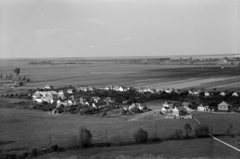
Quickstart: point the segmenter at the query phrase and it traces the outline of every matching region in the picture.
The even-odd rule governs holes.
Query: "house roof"
[[[217,105],[220,106],[230,106],[230,104],[229,104],[224,101],[219,104]]]
[[[93,103],[97,106],[103,106],[108,104],[105,102],[100,102],[98,103]]]
[[[204,107],[209,106],[209,105],[205,103],[201,103],[198,107]]]
[[[175,107],[180,111],[186,111],[186,109],[182,106],[178,106],[180,107]]]
[[[91,97],[91,99],[100,99],[100,97]]]

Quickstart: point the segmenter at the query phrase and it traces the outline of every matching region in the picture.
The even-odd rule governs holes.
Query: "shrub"
[[[57,151],[58,149],[58,145],[51,145],[50,147],[52,151]]]
[[[34,157],[38,155],[38,153],[37,149],[32,149],[32,156]]]
[[[200,124],[201,125],[196,125],[198,126],[194,129],[195,135],[195,137],[203,137],[208,135],[209,133],[209,126],[208,125]]]
[[[174,138],[175,138],[179,140],[183,138],[183,134],[182,130],[176,129],[174,134]]]
[[[136,143],[139,144],[143,143],[147,143],[148,139],[148,133],[142,129],[140,128],[136,128],[138,129],[134,129],[132,132],[132,136]]]
[[[102,114],[102,118],[103,117],[107,116],[106,110],[104,110]]]
[[[231,124],[229,124],[227,130],[226,131],[226,135],[229,136],[231,135],[231,131],[233,127]]]
[[[79,138],[80,146],[86,148],[91,146],[92,140],[92,135],[90,131],[91,130],[86,129],[85,127],[81,127],[79,131]]]

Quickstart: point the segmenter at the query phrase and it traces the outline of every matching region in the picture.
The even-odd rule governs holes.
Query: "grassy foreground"
[[[154,159],[177,158],[212,158],[237,159],[240,155],[235,151],[223,145],[218,142],[209,138],[207,139],[198,139],[179,141],[166,141],[161,143],[155,144],[148,144],[118,147],[100,148],[82,149],[71,151],[64,152],[60,153],[54,153],[38,157],[38,159],[97,159],[145,159],[143,158],[150,159]]]
[[[126,119],[119,118],[115,118],[87,116],[66,114],[57,116],[50,115],[46,112],[26,110],[11,109],[7,109],[1,108],[0,111],[0,150],[10,152],[24,152],[35,148],[39,149],[49,147],[50,143],[53,144],[58,144],[61,146],[68,146],[76,144],[78,137],[79,128],[82,126],[86,126],[91,132],[93,136],[93,143],[99,142],[112,141],[116,139],[122,141],[126,141],[132,140],[131,135],[131,131],[135,128],[142,128],[147,131],[150,137],[156,134],[159,137],[163,137],[173,133],[177,129],[183,129],[184,125],[188,123],[193,127],[195,127],[196,123],[194,120],[181,120],[163,119],[152,121],[130,121]]]

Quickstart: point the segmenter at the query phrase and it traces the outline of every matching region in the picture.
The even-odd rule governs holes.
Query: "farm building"
[[[209,105],[205,104],[200,104],[197,109],[199,111],[209,111]]]
[[[230,108],[230,104],[229,104],[224,101],[222,103],[218,104],[218,110],[223,111],[228,111]]]

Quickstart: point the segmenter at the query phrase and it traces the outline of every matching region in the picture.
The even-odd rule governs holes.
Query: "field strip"
[[[239,152],[240,152],[240,149],[237,148],[219,139],[215,137],[210,133],[208,134],[215,140],[233,149]],[[202,124],[201,123],[195,116],[194,118],[197,122],[198,124]]]
[[[208,87],[209,89],[214,88],[219,88],[223,87],[232,86],[240,85],[240,82],[235,82],[233,83],[225,84],[212,87]]]

